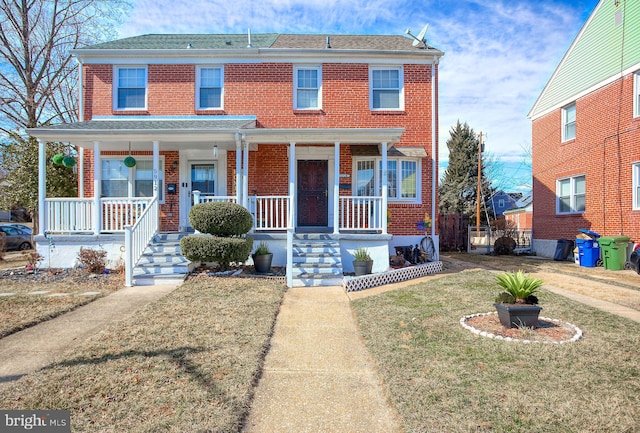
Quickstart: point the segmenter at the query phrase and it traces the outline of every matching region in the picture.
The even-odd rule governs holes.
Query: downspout
[[[431,69],[432,97],[432,167],[432,195],[431,236],[435,237],[436,213],[437,183],[438,179],[437,172],[437,153],[438,149],[437,140],[437,123],[438,113],[436,93],[437,88],[436,81],[436,67],[438,64],[438,57],[434,55],[434,60]]]

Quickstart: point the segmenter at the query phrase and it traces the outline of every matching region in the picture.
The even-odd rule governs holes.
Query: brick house
[[[353,249],[365,245],[374,257],[374,271],[385,271],[394,245],[414,245],[426,234],[416,229],[417,222],[435,220],[437,175],[438,63],[444,52],[401,36],[234,34],[230,35],[145,35],[113,41],[75,50],[72,54],[78,59],[82,85],[79,122],[30,129],[29,133],[40,140],[40,185],[45,185],[45,145],[54,141],[72,143],[78,150],[79,198],[51,199],[40,189],[40,233],[36,238],[38,249],[55,266],[73,266],[80,246],[99,245],[108,251],[110,259],[137,263],[148,243],[157,241],[162,233],[190,231],[188,216],[192,204],[205,201],[234,201],[246,207],[254,217],[254,242],[267,241],[274,253],[274,265],[291,267],[291,238],[300,239],[304,233],[330,239],[342,257],[340,273],[350,271]]]
[[[535,103],[529,114],[532,124],[533,222],[534,248],[537,254],[552,257],[558,238],[574,239],[580,229],[588,229],[605,236],[627,235],[633,240],[640,240],[640,101],[640,6],[636,2],[600,0],[571,45]]]

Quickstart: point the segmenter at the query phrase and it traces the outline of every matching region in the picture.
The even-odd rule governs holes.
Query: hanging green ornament
[[[71,156],[67,156],[63,158],[62,163],[64,166],[69,168],[74,166],[76,163],[76,159]]]
[[[63,163],[64,155],[62,154],[57,154],[53,156],[52,160],[54,164],[58,165],[62,165]]]
[[[136,159],[131,156],[129,156],[125,158],[124,161],[125,166],[130,168],[135,166],[136,164]]]

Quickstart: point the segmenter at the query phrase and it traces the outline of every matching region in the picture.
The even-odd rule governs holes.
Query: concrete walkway
[[[178,286],[172,285],[160,285],[156,286],[139,286],[124,288],[70,312],[8,336],[0,339],[0,389],[10,383],[29,373],[51,364],[57,356],[104,329],[107,325],[125,318],[143,306],[164,296]]]
[[[295,288],[287,290],[276,324],[271,346],[244,431],[246,433],[305,433],[329,432],[334,433],[392,433],[400,430],[395,415],[387,403],[371,360],[357,329],[348,298],[342,287],[323,287],[319,288]]]

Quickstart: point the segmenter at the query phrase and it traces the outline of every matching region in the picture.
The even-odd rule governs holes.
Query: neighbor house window
[[[294,109],[304,110],[307,109],[321,109],[321,67],[296,67],[294,70]]]
[[[418,171],[419,162],[414,160],[392,159],[387,160],[387,196],[390,201],[404,201],[417,202],[419,197],[420,190],[419,169]],[[381,195],[382,176],[382,162],[380,158],[373,160],[360,160],[355,163],[356,179],[356,183],[353,193],[358,196],[377,196]],[[373,169],[377,166],[377,170]]]
[[[557,181],[557,213],[560,214],[581,213],[585,211],[585,196],[586,188],[585,175],[562,179]]]
[[[403,68],[392,68],[374,67],[370,69],[370,108],[373,110],[399,110],[404,108],[403,93]]]
[[[102,169],[102,197],[120,197],[124,198],[141,197],[153,197],[153,160],[136,157],[136,164],[133,168],[126,167],[123,161],[124,157],[116,159],[104,159],[101,161]],[[163,171],[164,163],[164,158],[161,157],[159,163],[159,187],[158,196],[160,203],[164,202],[164,192],[163,183],[164,175]]]
[[[633,210],[640,210],[640,163],[635,163],[632,168],[633,178]]]
[[[634,117],[640,117],[640,72],[636,72],[634,75]]]
[[[123,110],[146,109],[147,70],[146,67],[114,67],[114,108],[117,110]]]
[[[562,141],[566,141],[568,140],[575,139],[576,135],[576,104],[574,103],[569,105],[562,109]]]
[[[224,72],[222,67],[199,67],[197,70],[197,90],[196,95],[197,99],[196,103],[198,109],[204,110],[209,109],[223,109],[223,80]]]

